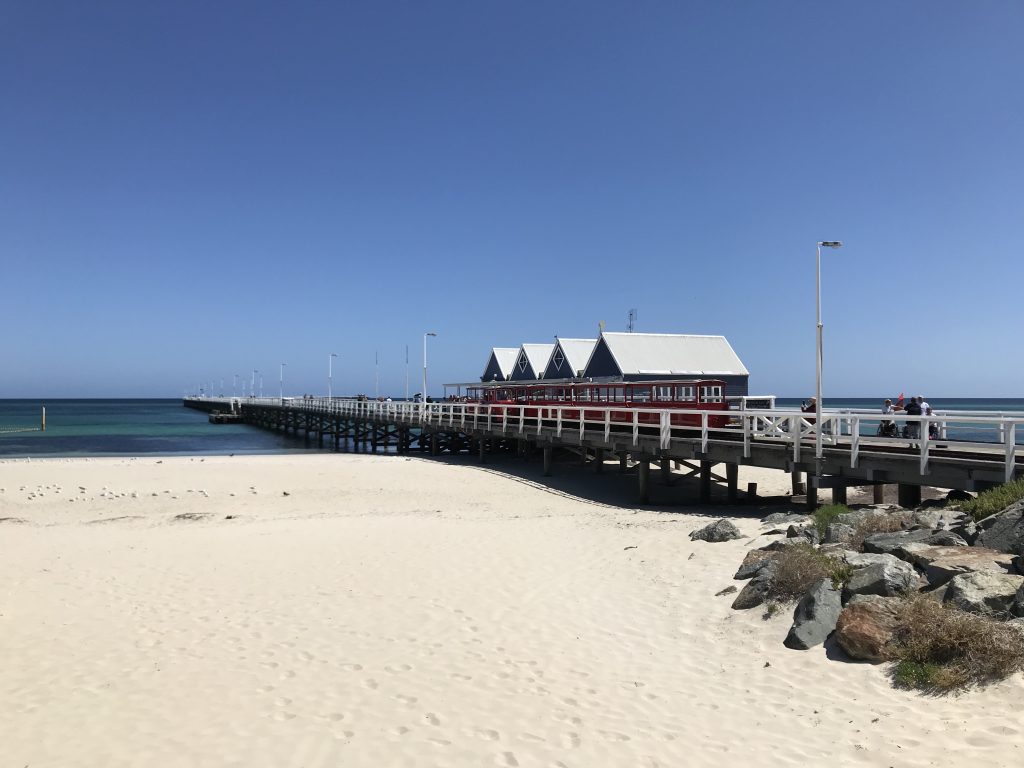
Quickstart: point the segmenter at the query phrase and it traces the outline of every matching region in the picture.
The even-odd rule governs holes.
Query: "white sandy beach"
[[[936,698],[892,689],[883,667],[829,660],[823,648],[800,653],[782,647],[790,613],[763,620],[761,611],[736,612],[716,592],[729,585],[745,550],[766,540],[691,542],[687,533],[714,518],[731,515],[744,533],[756,536],[761,512],[734,507],[634,509],[628,499],[634,485],[613,470],[599,478],[577,466],[559,466],[551,489],[537,483],[539,466],[506,460],[485,466],[386,456],[320,455],[0,461],[0,637],[0,768],[94,767],[550,766],[1019,766],[1022,756],[1022,677],[956,697]],[[782,473],[742,468],[740,482],[757,481],[762,494],[785,494],[790,479]]]

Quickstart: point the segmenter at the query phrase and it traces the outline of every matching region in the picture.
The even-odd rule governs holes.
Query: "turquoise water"
[[[164,455],[185,454],[277,453],[308,449],[303,439],[238,424],[213,425],[209,423],[207,414],[183,407],[180,399],[102,400],[98,399],[76,400],[0,400],[0,430],[13,427],[39,427],[42,405],[46,406],[47,426],[46,432],[0,433],[0,456],[86,456],[160,454]]]
[[[0,429],[15,427],[39,427],[41,406],[45,404],[47,412],[47,432],[0,433],[0,456],[17,457],[131,455],[154,454],[168,455],[181,454],[227,455],[233,453],[280,453],[317,449],[305,439],[239,424],[213,425],[208,422],[207,414],[183,407],[180,399],[96,400],[69,400],[41,401],[35,400],[0,400]],[[1002,399],[936,399],[929,400],[934,410],[1008,411],[1024,413],[1024,398]],[[998,434],[950,420],[948,439],[997,442]],[[883,398],[825,399],[826,407],[880,411]],[[800,407],[801,400],[797,398],[778,398],[777,405],[781,408]],[[861,434],[873,434],[877,422],[865,422]],[[1023,424],[1018,430],[1017,442],[1024,443]]]

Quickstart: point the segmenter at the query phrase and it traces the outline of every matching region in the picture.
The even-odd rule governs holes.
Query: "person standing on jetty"
[[[916,397],[912,397],[904,409],[907,416],[922,416],[922,409]],[[920,421],[907,421],[907,436],[911,441],[920,439]],[[911,447],[915,447],[915,443],[911,442]]]

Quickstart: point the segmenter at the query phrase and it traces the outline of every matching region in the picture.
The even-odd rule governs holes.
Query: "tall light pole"
[[[282,401],[283,399],[283,380],[284,368],[286,367],[286,363],[281,362],[280,365],[279,391],[279,396]]]
[[[375,350],[375,399],[379,399],[379,354],[377,350]]]
[[[261,399],[264,393],[263,380],[263,373],[259,371],[259,395]]]
[[[432,332],[425,332],[423,336],[423,375],[421,399],[421,405],[425,408],[427,396],[427,336],[436,337],[438,333]]]
[[[237,396],[238,374],[234,374],[233,380],[233,384],[232,397],[236,397]]]
[[[334,357],[335,358],[339,356],[335,353],[329,353],[329,363],[328,386],[328,399],[330,400],[332,397],[332,366]]]
[[[255,397],[256,376],[258,372],[258,369],[253,369],[250,390],[250,396]]]
[[[816,276],[816,315],[817,319],[816,358],[816,406],[815,411],[816,419],[815,456],[818,463],[817,472],[820,476],[820,462],[822,458],[822,369],[823,347],[823,329],[821,307],[821,251],[822,247],[837,249],[843,246],[841,241],[819,241],[817,245]]]
[[[409,348],[407,344],[405,347],[405,375],[405,400],[408,401],[409,399]]]

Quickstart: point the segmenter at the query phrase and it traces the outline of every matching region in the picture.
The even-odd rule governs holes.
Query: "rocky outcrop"
[[[1014,557],[1008,554],[980,547],[936,546],[917,543],[898,547],[895,552],[900,558],[912,563],[923,570],[928,581],[932,587],[940,586],[959,574],[980,571],[1002,574],[1014,572]]]
[[[742,538],[742,535],[737,527],[730,521],[726,519],[721,519],[700,529],[691,532],[690,535],[691,540],[701,540],[713,543],[722,542]]]
[[[891,555],[885,555],[886,560],[869,564],[863,567],[857,567],[845,587],[846,596],[859,595],[895,596],[905,594],[918,587],[919,579],[913,566]]]
[[[853,539],[856,532],[855,528],[850,525],[834,522],[828,525],[825,536],[822,543],[831,544],[849,544]]]
[[[777,525],[786,525],[794,523],[801,523],[808,522],[810,518],[806,515],[793,513],[773,513],[761,519],[762,524]]]
[[[742,589],[732,604],[732,609],[749,609],[763,604],[766,600],[776,573],[777,567],[773,561],[767,566],[761,569]]]
[[[1001,512],[978,521],[979,533],[975,543],[979,546],[990,548],[1001,552],[1024,555],[1024,499],[1009,506]]]
[[[946,602],[971,613],[987,614],[999,618],[1008,616],[1014,608],[1018,593],[1024,583],[1024,576],[1009,574],[1002,574],[986,571],[959,574],[950,580],[944,598]]]
[[[913,542],[924,542],[933,535],[931,530],[923,528],[915,530],[871,534],[864,539],[863,547],[865,552],[883,554],[892,554],[896,548],[900,547]]]
[[[837,620],[835,640],[845,653],[854,659],[878,663],[886,660],[885,648],[891,640],[897,624],[898,607],[901,601],[897,598],[890,598],[874,596],[854,596],[843,610]]]
[[[743,561],[734,576],[734,579],[741,580],[752,578],[754,576],[770,563],[774,561],[775,555],[771,552],[758,549],[748,551]]]
[[[804,596],[795,607],[793,624],[784,642],[785,647],[803,650],[822,644],[835,627],[842,608],[840,591],[834,588],[830,579],[820,579]]]

